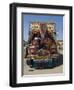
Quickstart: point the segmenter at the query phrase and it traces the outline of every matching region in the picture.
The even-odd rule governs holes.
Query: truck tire
[[[26,61],[27,65],[32,66],[33,66],[34,63],[33,59],[28,60]]]
[[[32,61],[28,60],[26,61],[27,65],[31,65],[31,62]]]

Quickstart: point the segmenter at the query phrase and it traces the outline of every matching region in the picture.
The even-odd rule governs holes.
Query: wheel
[[[34,63],[33,59],[28,60],[26,61],[27,65],[31,66],[32,67]]]
[[[28,60],[26,61],[27,65],[31,65],[31,60]]]

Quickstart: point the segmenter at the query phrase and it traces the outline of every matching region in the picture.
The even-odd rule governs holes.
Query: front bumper
[[[27,66],[28,65],[32,68],[37,68],[35,69],[44,68],[51,68],[55,67],[58,62],[57,63],[57,58],[51,58],[47,60],[35,60],[33,59],[27,60],[26,64],[27,62]]]

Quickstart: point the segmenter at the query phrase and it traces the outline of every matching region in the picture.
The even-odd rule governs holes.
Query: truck
[[[59,56],[58,49],[57,51],[56,36],[56,31],[55,27],[56,25],[55,23],[47,22],[31,22],[30,24],[29,33],[28,44],[26,48],[26,53],[25,57],[27,60],[26,59],[26,64],[31,68],[39,69],[46,68],[52,68],[56,66],[57,60]]]

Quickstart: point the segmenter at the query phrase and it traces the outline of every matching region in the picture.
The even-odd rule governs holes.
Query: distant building
[[[57,46],[59,49],[63,49],[63,40],[57,40]]]

